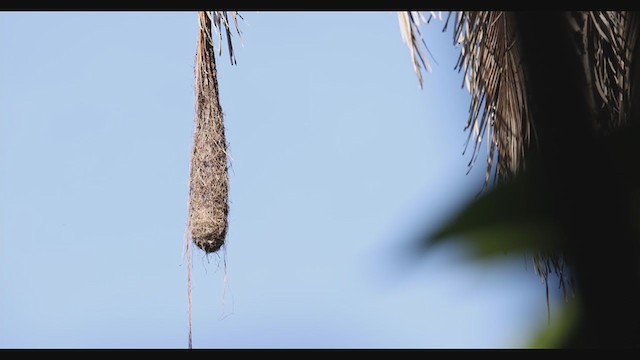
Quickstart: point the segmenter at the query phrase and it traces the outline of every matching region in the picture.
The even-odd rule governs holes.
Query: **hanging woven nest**
[[[232,64],[235,62],[231,45],[228,18],[225,12],[200,11],[198,15],[200,24],[196,59],[195,79],[196,107],[195,128],[190,170],[189,211],[188,222],[189,235],[194,243],[208,254],[220,249],[224,244],[228,226],[228,158],[223,113],[220,104],[216,69],[215,54],[212,32],[214,26],[221,36],[221,25],[226,29]],[[234,21],[236,13],[232,14]]]

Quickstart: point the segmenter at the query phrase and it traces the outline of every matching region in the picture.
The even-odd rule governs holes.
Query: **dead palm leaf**
[[[498,182],[511,178],[526,167],[525,155],[543,145],[536,142],[535,125],[531,110],[534,105],[530,103],[522,65],[527,61],[521,54],[517,23],[512,12],[492,11],[460,11],[455,14],[454,44],[460,47],[460,55],[456,68],[460,71],[464,70],[464,80],[471,97],[468,120],[465,129],[470,131],[466,146],[474,144],[469,167],[475,163],[481,143],[486,135],[488,150],[485,188],[493,174]],[[632,102],[639,90],[633,86],[635,77],[640,79],[640,72],[633,64],[633,55],[637,50],[638,18],[636,14],[628,11],[565,12],[576,40],[577,51],[581,54],[585,82],[584,93],[590,108],[594,133],[601,135],[626,123],[634,116],[640,115],[640,104]],[[422,70],[429,70],[428,63],[422,59],[420,47],[425,45],[420,32],[421,19],[425,16],[418,12],[402,12],[399,16],[402,35],[411,52],[414,70],[422,84]],[[535,270],[546,281],[552,272],[556,272],[564,285],[564,261],[561,254],[546,253],[534,255]],[[444,25],[445,29],[454,13],[450,13]]]

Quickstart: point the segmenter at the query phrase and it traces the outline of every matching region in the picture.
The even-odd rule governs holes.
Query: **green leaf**
[[[537,181],[534,173],[530,171],[516,176],[513,180],[494,187],[470,203],[448,222],[431,234],[425,237],[422,244],[424,251],[444,242],[450,243],[455,242],[466,245],[472,255],[479,257],[490,257],[503,254],[509,251],[549,251],[554,249],[560,237],[558,232],[547,215],[544,190]]]
[[[445,237],[436,239],[430,243],[429,247],[434,246],[443,242],[452,243],[456,243],[464,245],[471,256],[479,258],[487,258],[504,255],[509,252],[517,252],[548,251],[552,249],[558,238],[553,228],[544,224],[531,222],[529,223],[518,223],[495,225],[480,227],[474,229],[463,233],[458,236]]]
[[[575,301],[570,304],[566,304],[559,309],[560,314],[549,323],[543,325],[533,337],[528,345],[529,348],[543,349],[560,348],[564,346],[569,338],[575,330],[580,314],[580,305]]]

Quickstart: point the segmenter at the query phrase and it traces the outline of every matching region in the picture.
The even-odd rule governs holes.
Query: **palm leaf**
[[[464,72],[464,83],[471,96],[468,120],[465,129],[470,131],[467,146],[472,145],[473,149],[469,165],[473,166],[477,159],[479,147],[486,136],[488,142],[487,181],[494,171],[497,179],[505,179],[519,172],[524,166],[525,155],[535,140],[534,128],[521,63],[526,59],[522,59],[518,41],[517,26],[510,12],[494,11],[462,11],[449,13],[445,25],[445,30],[451,17],[455,14],[454,44],[460,48],[460,55],[455,68]],[[567,12],[571,24],[579,41],[579,49],[584,55],[584,70],[591,93],[585,95],[592,98],[594,116],[598,119],[598,126],[613,129],[626,123],[632,102],[632,58],[636,48],[638,21],[635,13],[626,11]],[[422,70],[431,71],[423,50],[427,50],[420,27],[428,21],[422,12],[412,11],[398,13],[403,39],[410,50],[413,66],[421,85],[423,80]],[[493,165],[494,154],[497,159]]]
[[[536,104],[530,104],[522,64],[527,60],[520,54],[518,26],[512,13],[499,11],[461,11],[450,13],[445,24],[445,30],[451,17],[455,14],[454,44],[460,48],[460,55],[456,67],[460,71],[464,71],[464,83],[471,96],[468,119],[465,128],[470,133],[465,147],[472,146],[473,150],[469,164],[470,169],[477,159],[482,141],[486,138],[488,150],[485,184],[485,188],[493,174],[498,183],[512,178],[525,169],[528,154],[544,144],[536,143],[535,122],[530,109]],[[577,49],[582,55],[582,63],[585,81],[584,92],[592,114],[594,132],[601,136],[627,123],[635,116],[640,116],[640,102],[632,102],[639,90],[632,85],[640,82],[640,71],[634,64],[634,55],[637,51],[638,17],[635,13],[624,11],[565,12],[569,25],[575,36]],[[535,255],[536,270],[545,280],[552,271],[562,273],[564,265],[562,255],[557,252],[540,252]],[[416,55],[421,53],[419,47],[423,44],[419,21],[406,22],[403,28],[404,41],[410,46],[414,67],[422,83],[421,67],[416,68]],[[424,15],[414,12],[404,12],[399,19],[421,19]],[[539,21],[544,27],[544,17]]]
[[[242,41],[242,34],[239,28],[238,19],[243,17],[236,11],[213,11],[211,12],[206,12],[214,26],[214,29],[218,36],[219,50],[220,55],[222,52],[222,33],[224,29],[226,37],[230,60],[232,65],[237,64],[233,47],[230,17],[233,22],[233,27],[235,27],[236,32]]]

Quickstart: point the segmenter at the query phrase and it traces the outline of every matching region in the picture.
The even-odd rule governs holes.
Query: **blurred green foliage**
[[[509,253],[527,253],[533,255],[539,253],[556,253],[561,250],[566,240],[557,219],[552,216],[554,200],[543,185],[541,173],[543,168],[532,162],[528,169],[509,180],[491,187],[464,206],[454,215],[435,230],[423,236],[418,244],[421,252],[427,252],[443,244],[460,244],[472,260],[483,261],[499,260]],[[635,139],[640,139],[640,131],[635,127],[630,127],[622,131],[617,131],[607,135],[603,140],[603,147],[612,163],[615,174],[620,179],[620,186],[628,195],[630,218],[640,219],[640,173],[636,164],[640,154],[640,147]],[[551,321],[540,328],[528,345],[533,348],[590,347],[589,343],[581,340],[584,333],[593,333],[594,329],[587,329],[595,323],[584,321],[584,309],[578,295],[569,299],[559,308]],[[602,242],[603,249],[608,245],[605,239],[594,239]],[[636,230],[640,229],[639,222],[635,221]],[[617,294],[601,294],[615,298]],[[613,259],[602,259],[604,263]],[[598,170],[596,163],[593,171]],[[607,329],[600,329],[596,331],[607,331]],[[630,287],[638,285],[629,283]],[[586,192],[585,197],[591,196]]]

